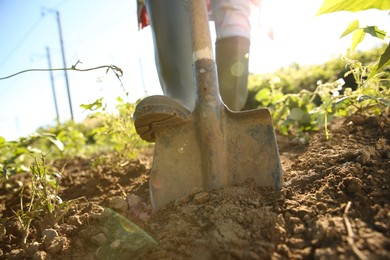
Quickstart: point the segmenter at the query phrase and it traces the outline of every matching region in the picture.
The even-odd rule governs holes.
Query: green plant
[[[349,11],[354,12],[363,11],[368,9],[389,10],[390,8],[390,1],[378,0],[368,0],[364,1],[348,0],[325,0],[316,15],[328,14],[329,13],[341,11]],[[364,40],[366,34],[370,34],[372,36],[382,40],[388,39],[390,37],[386,36],[386,31],[381,30],[376,26],[370,26],[360,27],[359,20],[354,20],[356,21],[351,22],[344,32],[342,33],[341,37],[345,36],[352,33],[352,37],[351,52],[356,48],[356,46]],[[373,77],[376,73],[390,62],[390,44],[387,42],[387,46],[383,54],[379,58],[375,66],[371,69],[371,73],[367,76]]]
[[[90,116],[90,119],[98,120],[99,125],[92,130],[92,134],[95,144],[99,147],[107,150],[112,147],[117,152],[119,156],[127,158],[133,158],[137,153],[138,148],[145,143],[138,137],[138,136],[135,130],[134,124],[132,116],[135,108],[135,104],[127,103],[122,99],[118,97],[117,99],[118,103],[116,107],[118,112],[114,114],[98,112]],[[83,105],[84,108],[94,111],[100,109],[104,111],[101,100],[101,99],[89,105]]]
[[[270,79],[267,85],[258,91],[255,97],[261,106],[267,107],[271,110],[276,128],[281,134],[288,135],[294,135],[300,138],[304,141],[308,138],[307,132],[317,130],[324,126],[325,135],[327,139],[329,138],[328,123],[335,117],[349,117],[356,113],[365,113],[373,115],[378,115],[383,108],[390,105],[390,88],[385,84],[389,82],[386,72],[377,73],[374,77],[369,77],[373,65],[366,66],[354,59],[344,58],[346,65],[349,69],[343,76],[346,77],[352,75],[353,79],[353,83],[346,83],[343,78],[324,83],[320,80],[317,81],[316,87],[313,91],[306,89],[302,89],[296,93],[285,93],[282,85],[282,81],[277,77]]]
[[[30,168],[29,179],[28,178],[27,188],[23,187],[20,193],[20,208],[14,212],[24,233],[23,238],[23,242],[25,244],[30,233],[31,225],[34,220],[42,220],[41,227],[51,227],[59,221],[67,210],[69,206],[70,202],[63,202],[59,195],[59,190],[62,176],[61,172],[54,169],[51,164],[47,163],[46,159],[46,155],[41,154],[40,156],[30,154],[33,158],[35,162]]]
[[[42,150],[57,150],[63,153],[64,147],[62,142],[56,138],[54,134],[46,132],[40,133],[36,132],[26,137],[22,137],[15,141],[6,141],[4,137],[0,137],[0,183],[8,179],[8,177],[12,174],[25,171],[29,169],[28,165],[32,164],[31,158],[26,155],[32,152],[42,152]]]

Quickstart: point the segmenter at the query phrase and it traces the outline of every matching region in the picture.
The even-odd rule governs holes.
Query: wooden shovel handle
[[[195,62],[201,59],[209,59],[213,60],[213,54],[210,33],[207,10],[206,1],[202,0],[190,0],[189,2],[191,22],[192,45],[193,49],[193,61]]]

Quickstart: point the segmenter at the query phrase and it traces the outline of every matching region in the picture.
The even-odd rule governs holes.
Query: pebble
[[[53,229],[46,229],[42,231],[42,237],[44,240],[45,244],[48,243],[49,243],[55,239],[55,238],[59,236],[58,235],[57,231]]]
[[[127,201],[122,198],[118,196],[116,196],[111,199],[109,203],[110,207],[115,210],[123,210],[127,209],[128,203],[127,205]]]

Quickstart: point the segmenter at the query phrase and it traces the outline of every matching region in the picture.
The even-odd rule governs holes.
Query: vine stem
[[[74,65],[73,65],[69,68],[63,68],[43,69],[29,69],[23,70],[13,74],[3,77],[0,78],[0,80],[3,80],[8,79],[21,74],[23,73],[32,72],[38,72],[57,71],[62,71],[64,70],[69,71],[77,71],[82,72],[95,70],[102,69],[107,69],[107,73],[110,69],[117,75],[118,79],[123,75],[123,71],[118,67],[114,65],[105,65],[84,69],[80,69],[75,67],[81,62],[79,61]]]

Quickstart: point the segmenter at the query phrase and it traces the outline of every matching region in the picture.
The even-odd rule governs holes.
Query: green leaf
[[[364,38],[366,33],[365,33],[364,29],[359,29],[355,30],[352,36],[351,52],[354,51],[354,50],[360,42],[362,42]]]
[[[376,26],[368,26],[363,29],[364,31],[364,32],[368,33],[374,37],[376,37],[383,40],[385,39],[386,33],[385,31],[378,29],[378,27]]]
[[[52,138],[48,138],[53,144],[57,146],[57,147],[60,151],[64,151],[64,145],[60,140]]]
[[[265,106],[268,106],[270,104],[271,100],[271,90],[267,88],[263,88],[256,94],[255,99],[260,102]]]
[[[382,55],[381,55],[378,65],[378,69],[380,69],[384,66],[388,64],[389,64],[390,58],[390,43],[389,43],[386,49]]]
[[[390,9],[390,1],[388,0],[369,0],[371,1],[365,0],[325,0],[316,15],[318,15],[335,12],[340,11],[347,11],[356,12],[374,8],[375,9],[384,10],[386,10]]]
[[[2,144],[6,143],[6,139],[1,136],[0,137],[0,145],[4,145]]]
[[[43,153],[41,149],[37,148],[36,148],[29,146],[28,148],[27,146],[27,151],[31,153]]]
[[[102,102],[103,98],[101,98],[97,99],[94,103],[88,104],[81,104],[80,107],[84,108],[84,109],[93,111],[98,109],[102,107]]]
[[[357,29],[359,28],[359,22],[360,21],[356,20],[352,22],[351,22],[347,28],[342,34],[341,37],[343,37],[351,33]]]
[[[390,42],[384,52],[379,59],[378,63],[375,65],[371,72],[369,76],[369,78],[371,78],[376,74],[378,70],[385,66],[390,64]]]
[[[300,121],[303,117],[304,116],[304,112],[299,108],[292,108],[290,112],[290,114],[289,118],[296,121]]]

